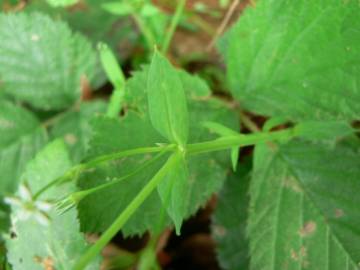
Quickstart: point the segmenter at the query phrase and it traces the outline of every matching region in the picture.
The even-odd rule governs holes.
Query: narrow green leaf
[[[286,118],[284,117],[273,117],[266,121],[263,127],[263,131],[269,131],[274,128],[280,125],[285,124],[288,122]]]
[[[147,92],[148,98],[150,119],[155,129],[163,136],[171,142],[176,143],[183,147],[187,143],[189,131],[187,104],[183,86],[176,69],[170,64],[168,60],[157,51],[155,51],[148,75],[147,88]]]
[[[34,160],[30,162],[22,179],[23,181],[15,197],[8,198],[7,201],[11,204],[12,212],[12,221],[11,234],[6,237],[6,242],[8,250],[8,258],[14,270],[35,270],[47,268],[55,268],[61,270],[65,270],[72,269],[76,261],[87,248],[87,244],[84,238],[79,231],[76,209],[71,210],[62,215],[59,215],[51,202],[55,200],[74,189],[74,184],[70,183],[59,187],[53,188],[44,193],[38,199],[34,200],[33,195],[44,186],[56,178],[62,175],[72,166],[65,145],[62,141],[54,141],[38,154]],[[99,261],[97,257],[97,261],[87,268],[92,270],[99,269]]]
[[[352,120],[360,118],[360,64],[357,60],[360,56],[360,32],[355,29],[360,29],[360,3],[356,0],[343,1],[335,0],[323,1],[259,0],[254,7],[249,5],[234,27],[225,35],[225,39],[222,43],[222,49],[227,66],[227,77],[232,92],[245,108],[261,115],[284,117],[288,120]]]
[[[99,55],[100,53],[100,58],[103,68],[106,73],[107,76],[110,81],[115,89],[124,89],[125,82],[125,78],[121,68],[119,65],[116,57],[107,44],[103,43],[99,43],[98,45]]]
[[[180,231],[183,220],[187,213],[188,206],[190,193],[188,171],[186,163],[185,158],[182,153],[178,153],[180,156],[169,172],[167,174],[165,178],[159,185],[157,189],[159,193],[161,199],[164,206],[167,210],[168,214],[174,222],[176,230],[176,234],[180,236]]]
[[[100,55],[100,59],[104,70],[108,78],[114,87],[112,95],[111,94],[109,105],[108,104],[107,116],[112,117],[118,117],[120,112],[122,108],[123,103],[125,94],[125,77],[120,66],[119,65],[115,56],[109,47],[104,43],[99,43],[98,48]]]
[[[75,4],[80,0],[46,0],[51,6],[56,7],[65,7],[70,6]]]
[[[358,149],[350,149],[346,146],[338,145],[334,148],[321,144],[317,145],[299,141],[295,141],[281,147],[277,153],[266,145],[260,145],[256,146],[254,169],[250,192],[251,196],[250,214],[248,232],[250,239],[251,269],[267,269],[271,270],[286,269],[314,269],[318,270],[327,269],[357,269],[360,256],[358,246],[360,234],[358,229],[360,212],[357,206],[360,202],[357,195],[360,190],[360,183],[358,179],[360,172],[360,161]]]
[[[205,127],[218,134],[222,136],[230,136],[232,135],[239,136],[239,133],[229,128],[218,123],[208,121],[203,123],[204,127]],[[237,166],[239,161],[240,147],[233,147],[231,151],[231,158],[233,170],[236,171]]]
[[[35,107],[48,110],[53,109],[62,109],[70,106],[80,99],[81,91],[81,79],[84,75],[89,81],[93,77],[96,57],[90,43],[81,35],[72,33],[67,24],[60,21],[55,21],[44,15],[37,13],[26,14],[24,13],[17,13],[15,14],[0,14],[0,79],[5,92],[19,100],[27,102]]]
[[[116,2],[111,2],[103,3],[101,7],[108,12],[119,16],[126,16],[130,15],[135,12],[136,9],[135,8],[132,4],[127,1],[120,2],[118,1]]]

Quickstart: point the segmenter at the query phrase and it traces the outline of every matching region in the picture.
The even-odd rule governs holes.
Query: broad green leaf
[[[229,175],[225,182],[224,186],[219,194],[219,197],[212,221],[212,233],[217,245],[217,256],[222,269],[234,270],[237,269],[248,269],[249,263],[249,253],[248,241],[246,235],[246,228],[248,216],[249,197],[248,190],[250,181],[249,166],[247,163],[242,163],[242,165],[237,172]]]
[[[297,124],[294,129],[297,135],[304,138],[313,140],[318,141],[323,141],[334,142],[337,140],[347,136],[355,132],[355,130],[347,123],[343,121],[307,121]]]
[[[80,0],[46,0],[51,6],[56,7],[63,7],[70,6],[75,4]]]
[[[313,144],[299,141],[295,141],[281,147],[277,151],[265,145],[256,146],[254,170],[250,193],[251,197],[250,215],[248,230],[250,241],[251,269],[317,269],[357,269],[360,257],[358,246],[360,239],[359,222],[360,212],[358,207],[360,201],[357,195],[360,190],[360,183],[358,179],[360,174],[359,149],[351,149],[347,146],[337,144],[335,148],[320,144]]]
[[[134,77],[127,82],[127,93],[126,97],[127,107],[131,108],[123,118],[117,119],[111,119],[104,117],[100,117],[93,122],[93,137],[90,143],[89,158],[118,151],[140,147],[153,146],[157,143],[164,143],[164,140],[152,126],[147,114],[148,104],[145,93],[147,76],[147,67],[141,72],[135,72]],[[109,226],[130,201],[156,172],[160,167],[164,160],[160,160],[139,174],[113,187],[90,196],[80,203],[79,214],[83,231],[92,232],[101,232]],[[226,153],[214,153],[200,156],[191,156],[187,161],[189,181],[188,190],[190,195],[184,194],[183,196],[189,196],[185,218],[195,213],[200,207],[204,205],[213,193],[219,191],[226,176],[230,161]],[[193,91],[197,88],[188,83],[183,83],[189,87],[185,89],[188,98],[189,110],[191,114],[189,142],[193,143],[216,138],[199,124],[204,121],[220,121],[234,130],[238,129],[236,115],[222,102],[206,95],[206,99],[201,97],[200,93],[194,95]],[[80,180],[80,188],[89,188],[121,177],[151,158],[151,155],[146,155],[123,159],[99,166],[95,171],[82,176]],[[159,219],[161,215],[162,203],[158,193],[154,192],[138,210],[125,226],[122,232],[126,235],[142,234],[147,230],[154,231],[158,230]],[[165,210],[164,224],[161,229],[166,225],[170,224],[170,220]],[[184,75],[184,80],[192,79],[190,75]],[[114,211],[103,211],[108,208]]]
[[[155,129],[163,136],[173,143],[176,143],[181,146],[185,145],[187,143],[189,130],[189,123],[186,99],[182,83],[178,73],[165,57],[160,54],[159,52],[155,51],[148,74],[147,87],[146,91],[147,91],[149,107],[149,113],[151,121]]]
[[[81,104],[79,110],[75,111],[71,111],[63,115],[52,128],[50,132],[51,138],[63,138],[70,151],[70,155],[72,160],[76,163],[82,161],[85,156],[88,149],[88,146],[91,135],[91,128],[90,121],[97,115],[105,112],[106,108],[106,103],[99,101],[95,102],[87,102]]]
[[[65,145],[62,141],[55,141],[49,145],[37,155],[35,159],[29,163],[25,173],[22,177],[23,181],[15,197],[7,200],[12,205],[12,221],[11,234],[7,236],[6,242],[8,250],[8,259],[14,270],[22,270],[61,269],[65,270],[72,269],[76,261],[87,248],[87,244],[84,238],[79,232],[79,227],[76,210],[72,209],[64,214],[60,215],[55,208],[52,201],[74,190],[74,184],[72,183],[51,189],[42,194],[39,198],[34,199],[34,194],[47,184],[63,174],[72,166]],[[95,262],[86,269],[99,269],[99,263]]]
[[[81,77],[86,77],[90,80],[94,74],[95,55],[89,42],[82,36],[78,34],[73,34],[65,23],[52,20],[47,16],[36,13],[26,14],[23,13],[19,14],[0,14],[0,41],[0,77],[5,92],[19,100],[27,102],[35,107],[48,110],[65,108],[75,103],[80,98],[81,82]]]
[[[24,109],[6,101],[0,101],[0,170],[1,174],[0,179],[0,198],[7,193],[15,192],[18,182],[27,162],[33,158],[37,152],[47,141],[47,135],[45,129],[40,124],[37,118],[31,113]]]
[[[189,187],[190,183],[189,182],[188,171],[185,159],[185,157],[181,157],[171,170],[166,176],[164,180],[160,183],[157,189],[159,193],[161,199],[164,206],[167,210],[168,214],[174,222],[176,230],[176,234],[180,236],[180,231],[183,219],[187,214],[189,199],[190,191]]]
[[[323,1],[259,0],[254,7],[249,5],[234,27],[226,34],[221,46],[227,67],[227,74],[229,86],[232,92],[245,108],[262,115],[284,117],[289,120],[351,120],[360,118],[360,65],[358,60],[360,56],[360,24],[360,3],[356,0],[343,1],[335,0]]]

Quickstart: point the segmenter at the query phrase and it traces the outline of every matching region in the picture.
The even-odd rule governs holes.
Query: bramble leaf
[[[212,233],[217,245],[217,256],[222,269],[227,269],[231,270],[236,269],[248,269],[249,263],[249,252],[248,241],[246,235],[246,228],[248,216],[249,197],[248,192],[250,181],[250,164],[244,163],[239,168],[237,172],[229,175],[225,182],[224,186],[219,194],[217,206],[212,219]]]
[[[40,124],[37,118],[30,112],[7,101],[0,101],[0,173],[0,198],[4,195],[15,191],[21,175],[28,161],[32,159],[40,148],[42,148],[45,144],[47,140],[47,135],[45,129]]]
[[[189,123],[186,99],[183,86],[177,70],[170,64],[168,60],[157,51],[155,51],[148,74],[147,87],[146,91],[147,91],[149,107],[149,113],[152,124],[157,131],[171,142],[182,146],[187,143],[189,130]]]
[[[28,269],[31,270],[38,270],[46,268],[67,270],[72,268],[79,257],[80,257],[87,247],[84,237],[79,232],[79,226],[76,215],[76,210],[72,209],[61,215],[56,210],[52,202],[65,194],[74,190],[74,184],[70,183],[50,189],[44,193],[38,198],[34,198],[34,194],[47,184],[65,173],[71,166],[70,160],[67,153],[65,144],[61,141],[54,141],[41,151],[34,160],[30,162],[22,178],[23,181],[15,197],[8,198],[7,201],[11,204],[12,212],[11,216],[12,221],[11,234],[6,237],[6,241],[8,252],[8,259],[14,270]],[[99,259],[90,265],[87,269],[99,269]]]
[[[250,191],[251,197],[250,214],[248,232],[250,239],[251,269],[284,269],[284,265],[289,269],[322,269],[328,266],[332,269],[356,269],[360,258],[358,244],[360,240],[359,221],[360,212],[358,206],[360,202],[358,195],[360,188],[358,178],[360,171],[359,149],[352,149],[347,146],[339,144],[334,147],[330,147],[325,144],[317,144],[295,141],[281,147],[276,153],[266,145],[258,145],[256,148],[254,170]]]
[[[86,102],[81,104],[79,110],[73,111],[68,112],[58,119],[57,123],[53,126],[50,132],[51,138],[63,138],[65,142],[69,149],[71,158],[75,163],[82,161],[85,157],[91,135],[91,126],[90,121],[99,114],[105,112],[106,108],[106,104],[100,100],[95,102]]]
[[[262,115],[284,117],[288,120],[351,120],[360,118],[360,64],[358,60],[360,56],[360,24],[360,4],[357,0],[341,1],[336,0],[326,1],[319,1],[261,0],[256,2],[256,6],[249,6],[234,27],[226,34],[221,46],[227,67],[227,76],[230,88],[232,92],[245,108]]]
[[[95,62],[95,55],[89,42],[82,36],[78,34],[73,34],[65,23],[52,20],[47,16],[36,13],[26,14],[23,13],[19,14],[0,14],[0,41],[0,78],[3,84],[4,91],[9,95],[14,97],[19,100],[28,102],[35,107],[48,110],[51,109],[63,109],[73,104],[80,99],[81,82],[81,78],[85,77],[89,80],[93,77]]]

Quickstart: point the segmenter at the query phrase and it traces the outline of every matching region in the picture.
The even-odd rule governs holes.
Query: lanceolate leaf
[[[40,123],[33,114],[22,108],[5,101],[0,101],[0,173],[0,198],[5,194],[16,190],[19,179],[28,161],[34,157],[36,153],[47,141],[47,137],[45,129],[41,127]]]
[[[339,144],[335,148],[296,141],[282,147],[277,151],[265,145],[260,145],[256,147],[254,170],[251,188],[251,198],[250,215],[248,231],[250,239],[251,269],[335,269],[356,269],[360,258],[358,244],[360,240],[359,223],[360,212],[358,206],[360,202],[357,195],[360,190],[360,184],[358,177],[360,170],[360,161],[358,149],[353,150]]]
[[[171,142],[183,145],[187,143],[189,130],[187,106],[184,90],[179,74],[166,58],[156,51],[154,54],[148,74],[147,87],[147,91],[149,107],[149,113],[151,121],[157,131]]]
[[[79,227],[76,210],[72,209],[64,214],[60,215],[51,202],[74,190],[74,184],[72,183],[53,188],[42,194],[37,200],[32,196],[51,181],[64,174],[71,166],[65,145],[60,141],[55,141],[49,145],[37,155],[34,160],[30,162],[22,179],[23,181],[15,197],[6,200],[11,204],[12,212],[12,223],[11,232],[6,240],[8,251],[8,259],[14,270],[20,270],[25,269],[29,270],[52,269],[67,270],[72,268],[77,260],[87,248],[84,238],[79,232]],[[87,269],[99,269],[99,263],[94,261]]]
[[[182,157],[174,166],[163,181],[159,184],[158,189],[159,194],[161,199],[164,206],[167,210],[169,215],[174,222],[177,234],[180,234],[181,225],[184,218],[187,215],[189,199],[190,192],[189,185],[188,169],[186,164],[185,157]]]
[[[358,60],[360,56],[360,24],[360,3],[356,0],[342,1],[336,0],[324,1],[258,0],[255,6],[249,6],[236,24],[225,37],[224,45],[222,49],[227,63],[229,85],[233,94],[239,99],[244,107],[260,114],[272,116],[281,116],[291,120],[340,119],[347,120],[358,119],[360,115],[360,64]]]
[[[38,108],[45,109],[61,109],[70,106],[80,98],[81,77],[90,80],[94,71],[95,59],[95,55],[88,41],[83,37],[77,34],[73,34],[65,23],[58,21],[53,21],[47,16],[36,13],[29,14],[0,14],[0,79],[4,85],[4,89],[6,93],[22,101],[25,101]]]

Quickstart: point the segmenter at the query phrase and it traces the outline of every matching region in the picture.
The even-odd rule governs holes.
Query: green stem
[[[139,148],[118,152],[111,154],[101,156],[90,161],[84,164],[85,168],[91,168],[104,162],[105,162],[118,159],[129,156],[135,155],[152,153],[165,152],[175,149],[175,145],[170,145],[153,147],[149,147]]]
[[[95,187],[79,191],[72,193],[69,195],[64,199],[59,202],[59,209],[64,209],[64,211],[71,208],[72,207],[77,204],[86,197],[94,193],[102,190],[119,183],[137,174],[160,159],[166,152],[167,151],[163,151],[163,152],[158,153],[155,157],[145,162],[140,166],[138,167],[133,171],[124,176],[121,177],[113,181],[103,184],[99,185]]]
[[[191,155],[210,152],[224,150],[234,147],[241,146],[246,146],[253,145],[258,143],[267,142],[275,140],[282,140],[291,138],[295,135],[293,129],[284,130],[273,132],[265,132],[253,134],[237,136],[230,136],[219,138],[220,139],[205,142],[187,145],[187,154]]]
[[[88,264],[106,245],[117,233],[140,206],[153,191],[164,178],[168,172],[173,166],[181,157],[181,153],[175,152],[167,161],[164,165],[156,174],[143,188],[138,194],[122,212],[109,228],[105,231],[96,243],[88,249],[86,253],[82,256],[75,266],[73,270],[83,270]]]
[[[179,0],[177,4],[176,10],[169,27],[168,32],[167,32],[162,45],[162,49],[161,50],[163,54],[166,54],[170,45],[172,39],[176,29],[180,21],[181,16],[184,10],[186,3],[187,0]]]
[[[89,169],[98,165],[105,162],[114,160],[130,156],[142,154],[155,153],[162,152],[166,152],[170,151],[175,148],[175,145],[164,145],[166,146],[149,147],[139,148],[128,150],[117,152],[112,154],[104,155],[89,161],[89,162],[77,165],[70,169],[67,173],[51,182],[38,191],[34,196],[34,199],[38,198],[39,196],[53,186],[59,184],[63,183],[74,178],[76,179],[78,175],[87,169]]]

